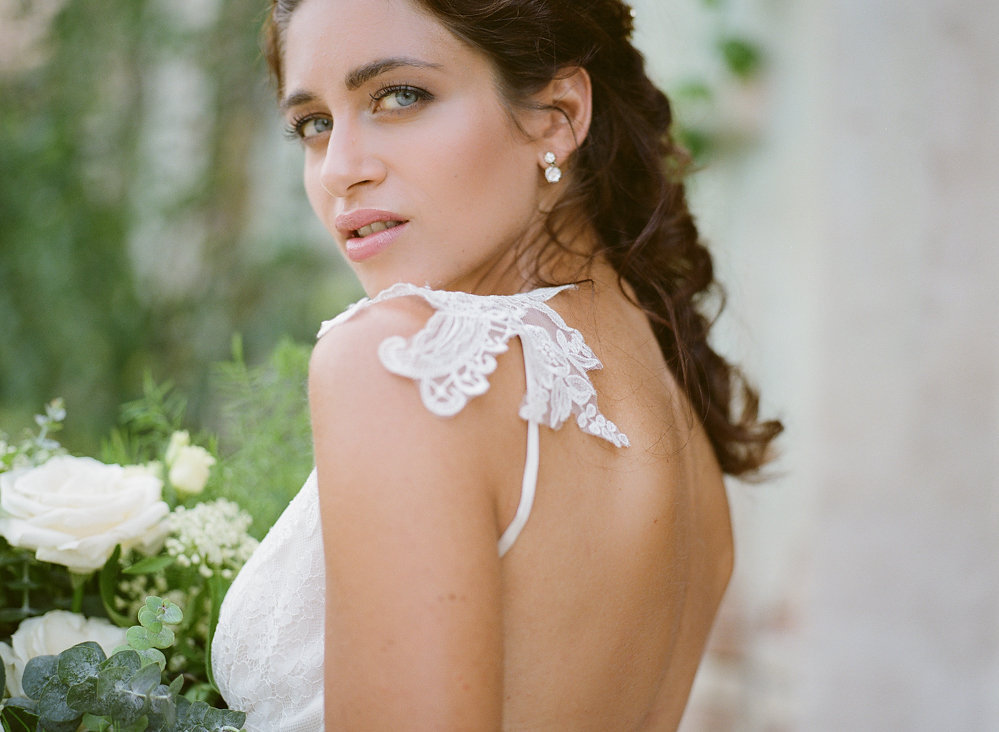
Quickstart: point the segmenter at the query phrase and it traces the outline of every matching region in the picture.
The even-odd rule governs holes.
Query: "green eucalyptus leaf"
[[[69,689],[65,684],[59,683],[56,678],[45,685],[38,702],[38,707],[40,720],[50,727],[52,723],[61,724],[77,721],[82,717],[81,713],[69,706],[66,700]]]
[[[138,613],[138,620],[141,626],[148,629],[153,633],[158,632],[162,628],[162,624],[159,612],[146,606],[142,606]]]
[[[77,732],[79,725],[79,720],[76,719],[63,722],[59,722],[42,718],[39,718],[37,732]]]
[[[175,603],[169,600],[164,600],[162,608],[162,618],[164,623],[175,625],[180,623],[183,621],[184,615],[182,609]]]
[[[138,670],[122,666],[109,666],[105,665],[101,670],[98,676],[97,689],[97,695],[99,703],[104,704],[109,704],[115,693],[124,688],[127,682]],[[117,657],[113,655],[112,659]]]
[[[50,679],[57,678],[58,670],[58,657],[53,655],[39,656],[29,660],[22,675],[21,685],[26,695],[31,698],[37,700],[41,698],[45,687]]]
[[[94,675],[70,687],[66,696],[66,701],[69,706],[78,711],[84,713],[90,712],[95,713],[99,711],[97,708],[99,704],[97,691],[98,685],[98,677]]]
[[[142,665],[142,661],[140,656],[134,649],[126,648],[125,650],[117,651],[102,664],[102,670],[114,668],[122,668],[126,669],[131,673],[137,672]]]
[[[144,715],[146,704],[146,699],[125,688],[120,688],[112,694],[108,704],[109,716],[117,723],[128,725],[134,723]]]
[[[160,729],[170,729],[175,725],[177,714],[176,693],[168,686],[161,684],[149,695],[149,703],[151,712],[150,717],[151,722],[155,721]]]
[[[194,729],[196,726],[205,724],[205,716],[210,707],[205,701],[191,701],[181,698],[178,702],[178,727],[182,724],[184,729]]]
[[[161,672],[166,668],[166,659],[163,653],[157,649],[153,648],[149,648],[138,652],[142,660],[143,666],[149,666],[153,665],[158,666]]]
[[[156,665],[150,664],[140,669],[129,681],[130,688],[135,694],[147,697],[153,692],[160,683],[161,677],[161,671]]]
[[[99,664],[106,660],[106,656],[99,643],[88,641],[76,645],[60,653],[58,657],[58,678],[68,686],[73,686],[97,674]]]
[[[0,698],[2,698],[6,689],[6,664],[0,661]],[[0,711],[2,711],[2,706],[0,706]]]
[[[183,614],[179,606],[169,600],[154,596],[150,596],[146,598],[145,607],[155,613],[158,619],[165,623],[172,624],[179,624],[183,619]]]
[[[164,570],[176,562],[176,558],[168,555],[153,556],[146,557],[131,565],[123,570],[124,574],[132,575],[149,574]]]
[[[151,648],[153,643],[150,632],[144,627],[140,626],[131,626],[126,633],[126,640],[129,646],[137,651],[141,651]]]
[[[170,693],[174,695],[179,694],[182,688],[184,680],[183,675],[178,675],[171,683],[169,686]]]
[[[205,717],[206,726],[211,730],[216,730],[220,732],[223,730],[239,730],[245,722],[246,714],[235,710],[223,710],[214,708],[210,708]]]
[[[150,644],[154,647],[164,649],[172,646],[176,638],[174,631],[163,626],[160,631],[155,633],[150,630],[148,637]]]

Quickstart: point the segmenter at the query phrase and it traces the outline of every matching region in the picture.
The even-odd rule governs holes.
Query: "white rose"
[[[0,473],[0,533],[13,546],[34,550],[38,560],[67,566],[73,572],[85,574],[101,568],[112,553],[116,544],[121,544],[124,550],[136,548],[149,553],[160,546],[167,530],[165,519],[169,512],[167,504],[161,500],[162,482],[146,467],[109,465],[84,457],[58,456],[37,467]]]
[[[39,617],[30,618],[23,621],[11,638],[11,644],[0,643],[0,654],[7,671],[7,687],[11,696],[24,696],[21,681],[26,664],[32,658],[45,655],[55,655],[83,641],[96,641],[108,655],[117,647],[125,644],[126,630],[113,625],[103,618],[88,619],[81,615],[63,610],[53,610]]]
[[[215,464],[216,460],[208,451],[201,447],[191,445],[189,433],[185,431],[179,431],[172,434],[165,460],[169,469],[168,476],[170,482],[180,493],[189,494],[198,494],[202,492],[209,477],[210,468]]]

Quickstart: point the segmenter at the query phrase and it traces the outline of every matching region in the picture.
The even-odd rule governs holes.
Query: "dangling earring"
[[[562,171],[556,163],[556,155],[552,152],[546,152],[544,156],[544,162],[548,164],[548,166],[545,171],[545,179],[551,184],[556,184],[562,179]]]

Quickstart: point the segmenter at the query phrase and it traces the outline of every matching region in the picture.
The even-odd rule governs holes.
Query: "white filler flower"
[[[204,488],[209,476],[210,469],[216,462],[215,458],[204,448],[190,444],[190,437],[188,431],[178,431],[173,433],[166,453],[165,460],[168,470],[168,477],[170,482],[178,492],[191,495],[200,494]]]
[[[30,618],[23,621],[11,638],[11,644],[0,643],[0,655],[6,668],[8,689],[11,696],[23,696],[21,680],[25,666],[31,658],[44,655],[55,655],[79,643],[86,641],[96,641],[108,655],[117,647],[125,644],[126,631],[101,618],[88,619],[78,614],[62,610],[53,610],[39,617]]]
[[[35,550],[37,560],[63,565],[75,573],[86,574],[102,567],[118,543],[125,549],[137,548],[145,552],[153,551],[161,545],[167,529],[164,519],[169,513],[168,505],[161,500],[162,481],[145,468],[108,465],[87,457],[58,456],[35,468],[10,471],[0,475],[0,534],[13,546]]]

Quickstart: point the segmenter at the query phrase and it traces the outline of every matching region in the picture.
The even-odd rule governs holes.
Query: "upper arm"
[[[412,381],[390,374],[378,361],[377,346],[385,336],[415,331],[427,317],[412,305],[373,308],[327,334],[317,345],[310,368],[310,393],[326,565],[326,668],[325,711],[328,729],[498,729],[502,704],[502,627],[499,562],[496,549],[496,497],[483,468],[482,451],[488,443],[489,420],[477,409],[467,409],[452,419],[434,416],[424,407]]]

